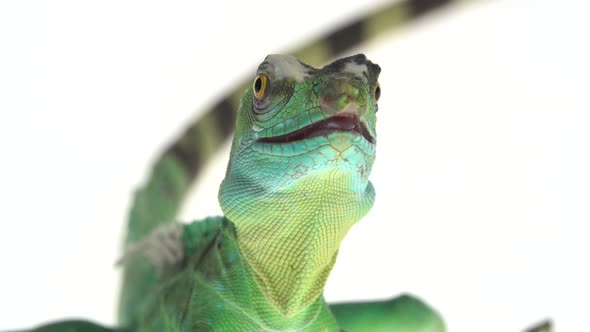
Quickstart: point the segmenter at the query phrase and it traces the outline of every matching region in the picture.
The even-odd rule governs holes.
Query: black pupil
[[[254,88],[256,93],[260,92],[262,85],[262,80],[259,76],[255,81]]]
[[[380,87],[381,86],[377,86],[375,90],[375,98],[377,101],[380,97],[381,92]]]

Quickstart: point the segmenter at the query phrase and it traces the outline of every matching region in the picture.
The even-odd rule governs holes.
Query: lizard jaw
[[[342,113],[323,120],[319,121],[297,130],[280,136],[259,138],[258,142],[265,143],[272,143],[277,144],[295,142],[319,136],[325,136],[334,132],[347,132],[362,136],[366,140],[372,144],[375,144],[375,140],[370,134],[366,127],[354,113]]]

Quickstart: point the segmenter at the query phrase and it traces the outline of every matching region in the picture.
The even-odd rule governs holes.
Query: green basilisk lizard
[[[437,313],[415,298],[407,296],[383,302],[327,305],[322,298],[322,290],[336,257],[340,242],[347,232],[371,207],[376,193],[368,179],[375,155],[377,102],[380,96],[379,67],[361,55],[343,58],[319,69],[310,66],[322,64],[360,42],[409,19],[413,18],[450,1],[403,1],[387,7],[341,29],[289,56],[271,55],[261,64],[253,80],[220,102],[199,121],[192,126],[159,158],[147,183],[136,195],[129,223],[126,252],[122,259],[125,270],[120,312],[120,331],[284,330],[336,331],[340,330],[443,331],[445,326]],[[228,137],[233,131],[235,122],[236,126],[230,163],[219,193],[219,200],[225,215],[183,225],[172,223],[189,185],[209,156],[201,152],[198,132],[213,124],[221,137]],[[89,322],[71,321],[44,326],[34,331],[112,331]]]

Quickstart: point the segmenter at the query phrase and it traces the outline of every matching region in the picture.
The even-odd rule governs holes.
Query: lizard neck
[[[346,172],[326,172],[318,174],[305,176],[287,190],[270,193],[264,190],[250,190],[247,194],[248,199],[236,199],[244,195],[243,188],[240,195],[236,195],[240,188],[232,188],[232,181],[225,180],[220,197],[221,205],[225,215],[235,225],[238,244],[243,255],[253,270],[256,280],[269,302],[286,316],[294,315],[318,299],[322,292],[327,278],[334,264],[340,244],[350,227],[368,212],[374,202],[374,189],[370,182],[357,183],[356,179]]]

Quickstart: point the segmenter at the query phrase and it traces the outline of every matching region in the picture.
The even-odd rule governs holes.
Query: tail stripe
[[[326,41],[329,45],[332,57],[341,54],[350,48],[351,45],[356,45],[361,43],[364,39],[363,29],[365,24],[365,20],[361,18],[353,22],[347,26],[342,29],[334,31],[327,36]]]
[[[200,152],[197,148],[192,151],[192,149],[188,149],[186,144],[183,144],[185,140],[179,140],[168,149],[164,154],[169,154],[174,156],[180,163],[185,171],[188,178],[194,178],[198,173],[202,160]],[[195,125],[188,129],[183,137],[193,137],[195,131],[199,127]]]
[[[236,118],[237,110],[239,105],[235,105],[229,98],[223,98],[215,107],[215,118],[217,126],[220,130],[220,134],[224,135],[224,138],[229,136],[234,130]]]
[[[418,17],[433,10],[443,6],[451,3],[451,0],[409,0],[408,3],[410,10],[410,14],[412,18]]]

